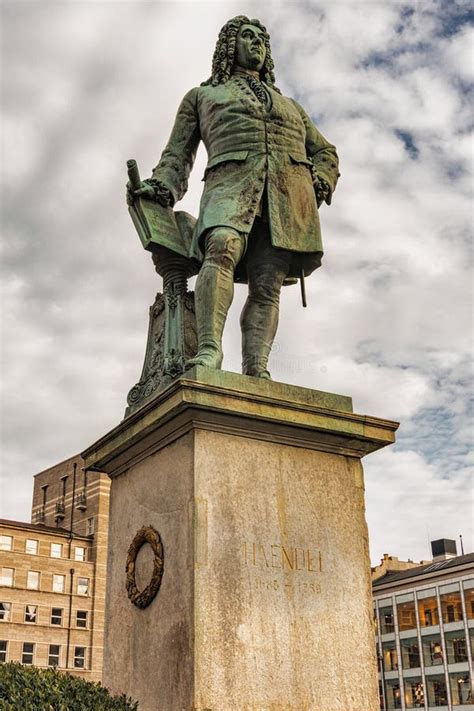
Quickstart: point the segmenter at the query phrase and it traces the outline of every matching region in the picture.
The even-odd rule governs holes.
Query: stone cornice
[[[395,441],[396,422],[352,413],[352,398],[266,380],[260,380],[227,372],[196,367],[175,381],[82,453],[86,467],[105,471],[111,476],[117,476],[134,463],[191,431],[210,430],[298,447],[302,447],[360,458]]]

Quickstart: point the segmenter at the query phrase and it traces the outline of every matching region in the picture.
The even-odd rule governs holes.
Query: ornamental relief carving
[[[136,534],[128,550],[126,564],[126,587],[128,596],[131,602],[140,609],[143,609],[149,605],[157,595],[162,581],[164,564],[164,555],[163,546],[160,535],[152,526],[143,526]],[[142,591],[138,590],[136,582],[136,560],[141,547],[146,544],[149,544],[153,550],[154,558],[152,575],[149,583]]]

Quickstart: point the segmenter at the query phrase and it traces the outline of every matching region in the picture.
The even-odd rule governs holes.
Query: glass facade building
[[[474,646],[474,553],[414,567],[408,570],[388,572],[373,582],[374,609],[380,697],[380,706],[383,711],[417,709],[444,711],[464,710],[474,711],[473,670]]]

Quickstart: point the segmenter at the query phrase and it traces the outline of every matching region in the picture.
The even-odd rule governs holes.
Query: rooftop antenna
[[[462,534],[459,534],[461,550],[461,555],[462,555],[466,554],[464,552],[463,539]]]

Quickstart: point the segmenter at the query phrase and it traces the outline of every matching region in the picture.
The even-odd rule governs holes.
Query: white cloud
[[[467,82],[473,81],[474,67],[474,53],[473,49],[474,43],[474,31],[472,27],[466,27],[444,43],[443,54],[445,60],[452,75],[455,80],[460,79]]]
[[[390,449],[371,456],[365,465],[367,517],[370,531],[378,531],[375,538],[372,532],[371,543],[372,561],[377,562],[386,553],[396,555],[404,560],[411,559],[416,561],[431,558],[430,541],[442,538],[450,538],[457,541],[460,554],[459,535],[463,536],[465,552],[472,551],[474,543],[472,512],[472,473],[463,469],[448,477],[441,476],[437,466],[428,464],[417,452]]]

